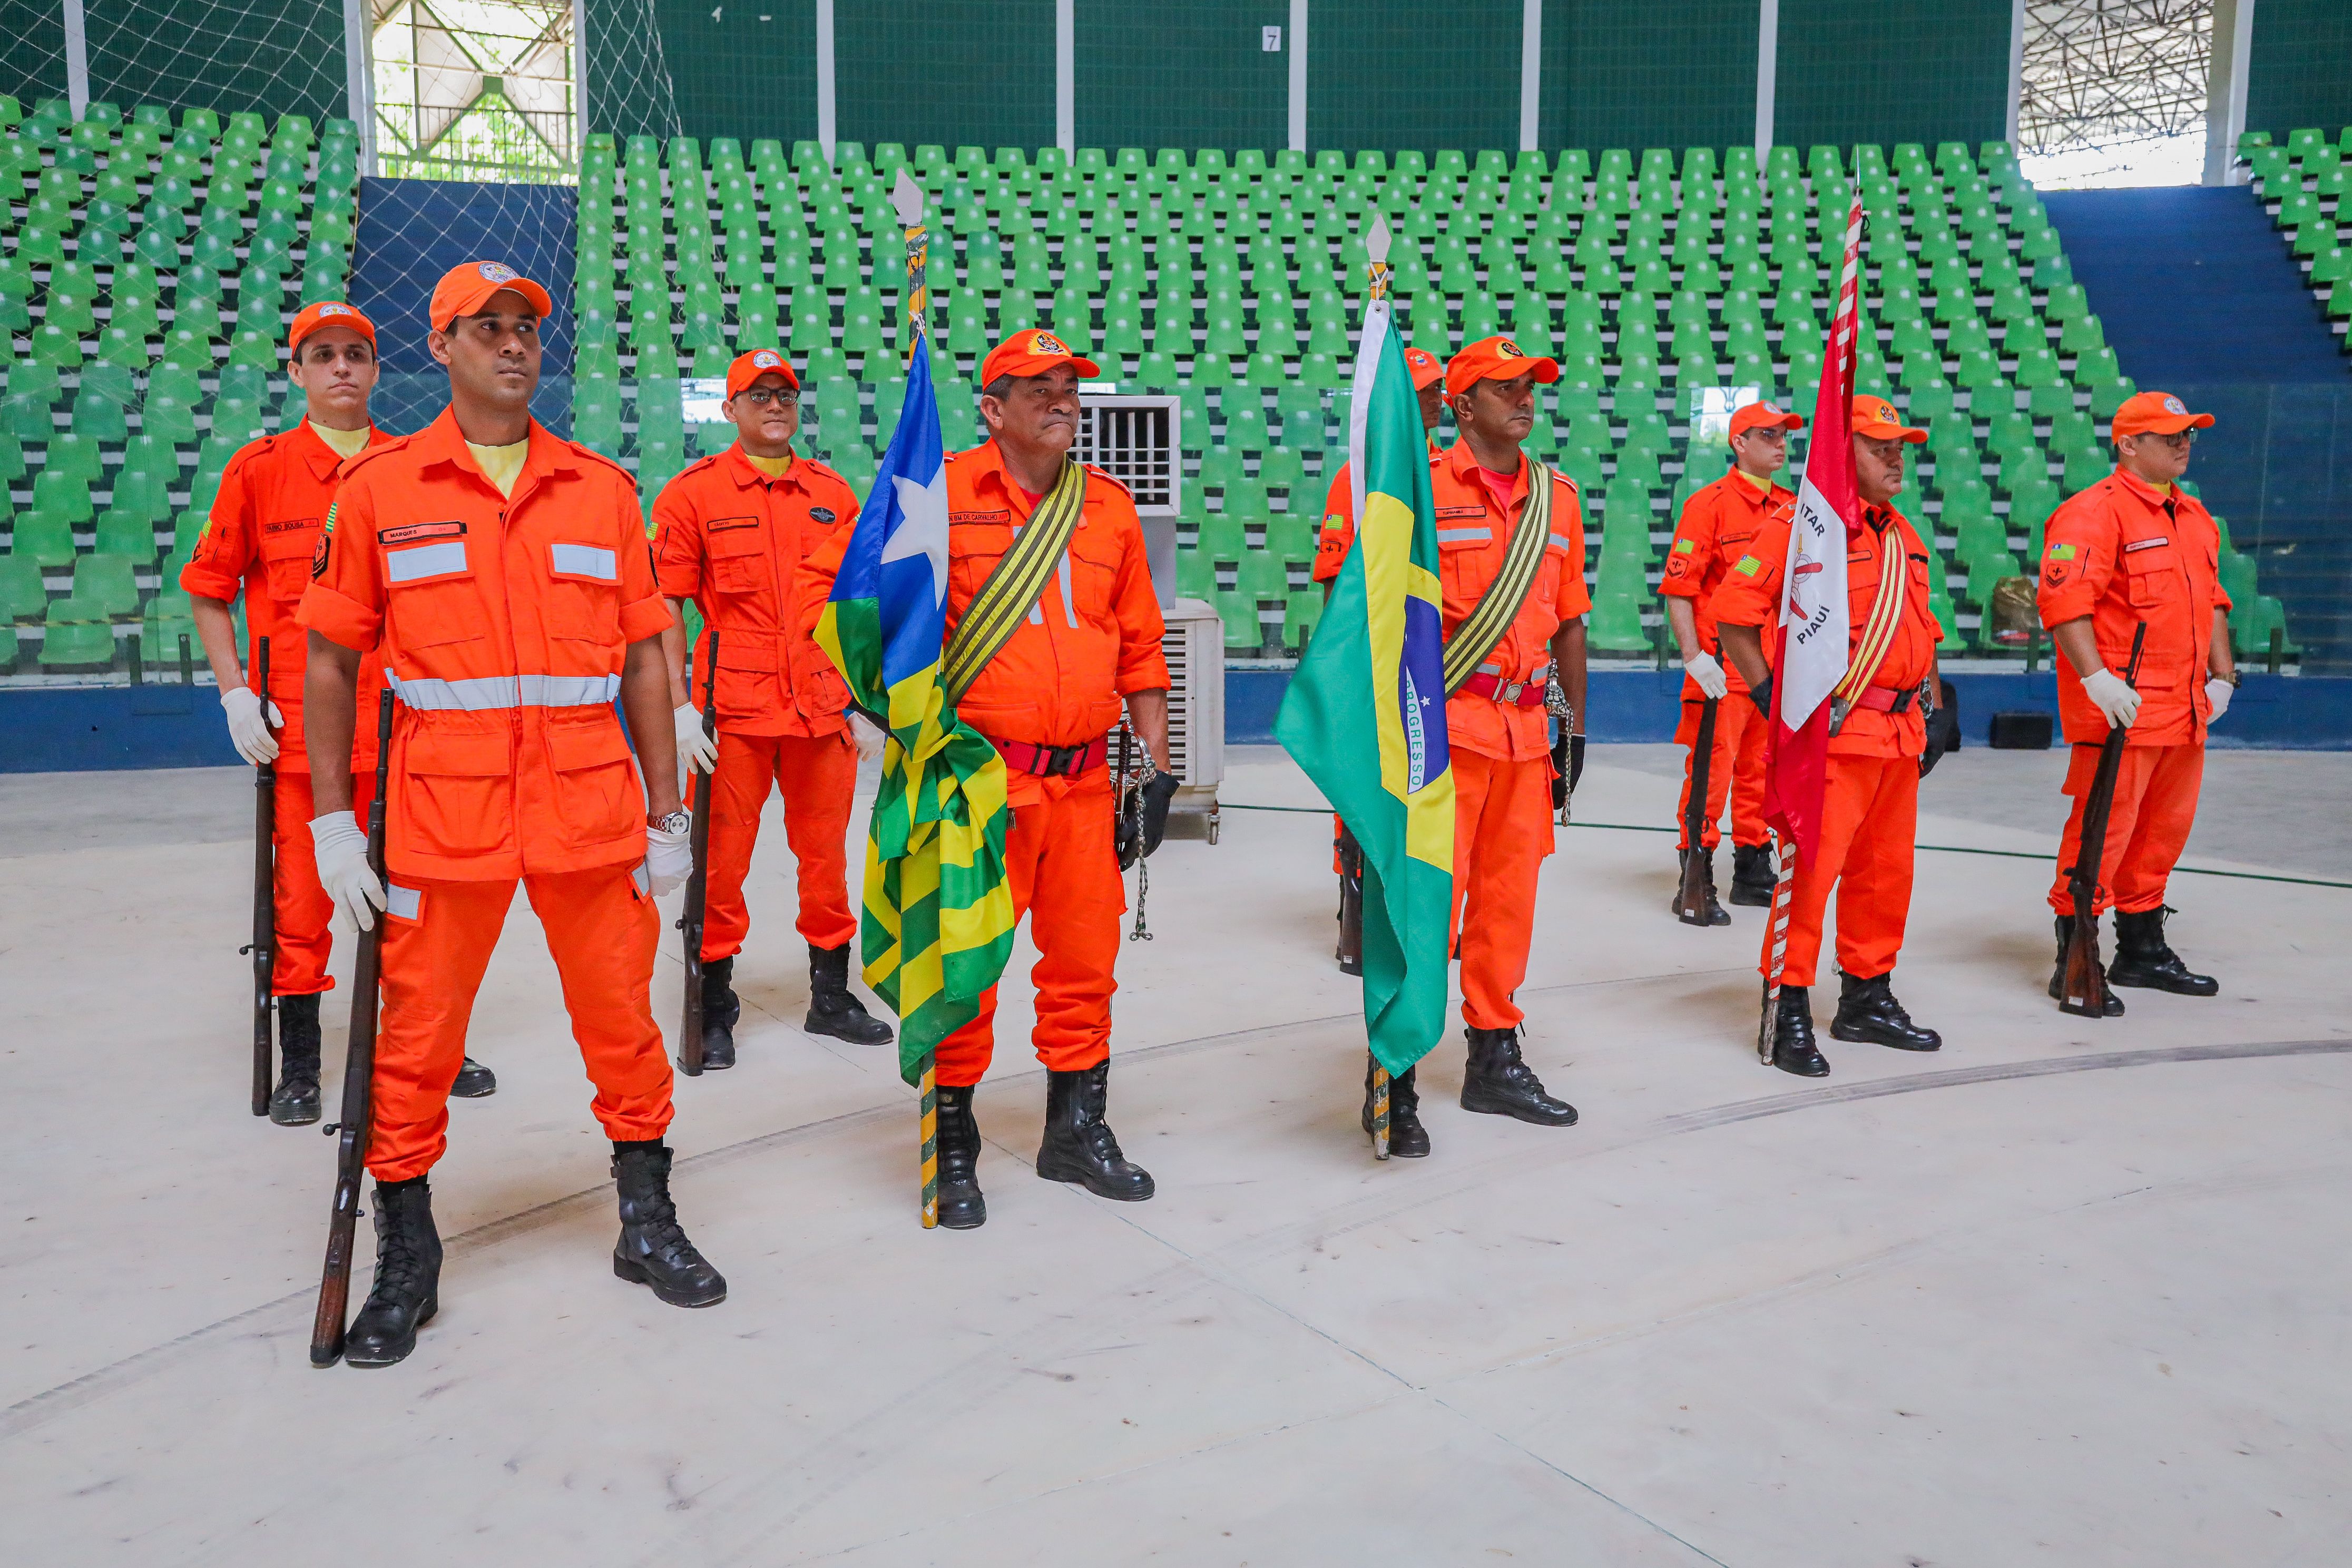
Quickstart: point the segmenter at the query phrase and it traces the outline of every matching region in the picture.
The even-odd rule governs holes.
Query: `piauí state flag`
[[[898,1016],[901,1075],[911,1084],[941,1038],[976,1016],[980,995],[1000,978],[1011,950],[1014,916],[1004,860],[1007,817],[1005,767],[989,742],[957,719],[940,685],[947,593],[949,531],[944,456],[926,344],[918,342],[898,424],[863,508],[815,634],[860,707],[887,717],[888,739],[869,829],[861,925],[861,963],[866,982]]]
[[[1861,510],[1852,458],[1848,416],[1856,347],[1862,204],[1856,195],[1846,227],[1843,274],[1784,563],[1773,686],[1774,721],[1769,731],[1763,815],[1768,825],[1795,841],[1801,864],[1811,862],[1822,821],[1832,693],[1846,674],[1850,657],[1850,608],[1845,572],[1849,540],[1861,527]]]
[[[1455,816],[1443,685],[1442,597],[1427,437],[1389,302],[1376,299],[1368,307],[1354,381],[1349,444],[1358,533],[1278,712],[1275,733],[1351,829],[1363,856],[1363,976],[1366,1023],[1370,1052],[1393,1074],[1409,1068],[1437,1042],[1446,1026]]]

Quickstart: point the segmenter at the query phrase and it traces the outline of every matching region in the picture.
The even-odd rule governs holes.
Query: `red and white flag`
[[[1846,561],[1850,539],[1860,531],[1862,515],[1853,467],[1848,416],[1856,349],[1862,204],[1857,195],[1848,216],[1839,292],[1783,571],[1764,799],[1765,822],[1796,845],[1801,863],[1811,861],[1822,825],[1832,693],[1848,670],[1851,638]]]

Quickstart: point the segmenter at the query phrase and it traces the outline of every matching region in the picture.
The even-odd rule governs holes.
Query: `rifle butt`
[[[338,1181],[318,1303],[316,1308],[310,1354],[313,1367],[331,1367],[342,1357],[347,1323],[350,1282],[356,1232],[358,1184]]]

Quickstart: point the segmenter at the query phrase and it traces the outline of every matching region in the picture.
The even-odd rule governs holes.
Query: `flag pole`
[[[1366,237],[1369,281],[1368,317],[1371,308],[1388,302],[1391,274],[1388,260],[1391,239],[1383,217],[1377,211]],[[1372,1111],[1372,1142],[1375,1160],[1382,1163],[1390,1159],[1391,1100],[1391,1075],[1383,1064],[1368,1049]],[[1359,489],[1365,476],[1360,471],[1356,477]]]
[[[925,353],[925,325],[928,310],[927,265],[928,237],[922,191],[902,165],[890,199],[901,227],[907,258],[907,275],[900,305],[900,327],[905,344],[904,367],[910,368],[917,354]],[[919,1139],[920,1222],[925,1230],[938,1227],[937,1073],[936,1050],[925,1051],[920,1059],[919,1084]]]

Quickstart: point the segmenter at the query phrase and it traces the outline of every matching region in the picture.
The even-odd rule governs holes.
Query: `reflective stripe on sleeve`
[[[617,558],[614,550],[578,543],[555,542],[551,544],[552,570],[557,574],[594,578],[603,581],[617,581]]]
[[[385,556],[387,576],[390,582],[400,583],[425,577],[465,572],[467,568],[465,542],[461,540],[450,540],[428,544],[388,551]]]

